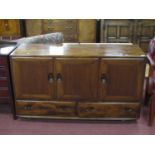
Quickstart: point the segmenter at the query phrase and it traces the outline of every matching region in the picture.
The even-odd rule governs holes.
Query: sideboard
[[[139,118],[140,114],[145,67],[145,61],[146,57],[142,50],[138,46],[130,44],[109,43],[66,43],[58,45],[32,44],[23,44],[13,51],[13,52],[10,56],[13,87],[15,98],[15,115],[19,117],[41,118],[64,119],[74,119],[107,120],[135,120]]]

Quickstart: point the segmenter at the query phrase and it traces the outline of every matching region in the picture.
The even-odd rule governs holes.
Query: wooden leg
[[[149,101],[151,96],[150,94],[146,93],[144,99],[143,98],[143,103],[146,107],[147,106],[149,105]]]
[[[154,116],[155,108],[155,95],[154,93],[151,97],[151,100],[149,110],[149,120],[148,125],[151,126],[153,125]]]
[[[12,101],[11,99],[9,103],[11,107],[11,112],[14,120],[18,119],[17,118],[14,104],[13,99]]]

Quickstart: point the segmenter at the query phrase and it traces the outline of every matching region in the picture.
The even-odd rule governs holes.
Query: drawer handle
[[[54,79],[54,77],[53,73],[49,73],[48,75],[48,79],[49,83],[53,83]]]
[[[130,108],[124,108],[124,111],[127,112],[134,112],[134,109]]]
[[[64,27],[67,29],[72,29],[74,27],[70,26],[66,27],[68,26]]]
[[[62,80],[62,75],[59,73],[58,73],[56,78],[57,82],[61,82]]]
[[[56,28],[48,26],[48,30],[54,30]]]
[[[72,109],[69,107],[64,106],[60,107],[62,109],[60,110],[66,111]]]
[[[87,107],[89,108],[83,110],[86,112],[96,112],[96,109],[92,107]]]
[[[101,82],[102,84],[106,84],[107,82],[107,78],[106,74],[101,74]]]
[[[10,29],[8,20],[5,20],[4,22],[5,30],[9,31]]]
[[[27,110],[32,110],[32,105],[27,105],[27,107],[26,105],[24,109]]]

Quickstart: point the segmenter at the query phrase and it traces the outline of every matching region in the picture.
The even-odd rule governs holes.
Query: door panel
[[[150,41],[155,35],[155,20],[139,20],[137,23],[137,39],[136,43],[138,43],[141,48],[142,48],[144,52],[147,52],[148,50],[148,46]]]
[[[133,59],[103,59],[101,60],[100,73],[99,90],[100,89],[99,93],[100,93],[100,100],[117,101],[136,101],[140,100],[142,92],[143,81],[144,77],[144,70],[145,64],[143,59],[136,59],[138,60],[131,58]]]
[[[56,86],[57,84],[57,98],[60,99],[85,99],[96,100],[97,98],[98,75],[98,59],[96,58],[57,58],[55,62],[55,68],[57,79]]]
[[[7,20],[9,19],[3,19],[5,20],[0,20],[0,36],[20,36],[20,25],[19,27],[20,23],[19,25],[19,20],[11,19]]]
[[[132,34],[133,36],[134,26],[134,21],[127,19],[129,20],[120,20],[116,19],[118,20],[104,20],[103,22],[103,26],[104,30],[102,30],[103,32],[101,37],[103,37],[102,40],[104,42],[118,42],[122,43],[131,42],[133,41],[133,37]]]
[[[53,71],[53,60],[50,58],[28,58],[24,57],[26,58],[12,58],[12,72],[13,80],[15,95],[17,99],[52,99],[53,97],[53,81],[52,77]]]

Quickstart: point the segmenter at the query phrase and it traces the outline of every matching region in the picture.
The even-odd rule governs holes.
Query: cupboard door
[[[79,39],[78,41],[82,43],[91,43],[96,42],[96,30],[97,32],[96,20],[94,19],[80,19],[79,22]]]
[[[101,32],[101,41],[104,42],[114,42],[118,43],[116,42],[125,43],[132,42],[133,40],[134,23],[134,21],[132,20],[126,20],[122,19],[124,20],[120,20],[116,19],[118,20],[103,20],[101,21],[103,26],[103,28]]]
[[[53,60],[50,58],[28,58],[24,57],[26,58],[12,58],[12,66],[11,64],[12,70],[13,82],[15,95],[17,99],[52,99],[53,97]]]
[[[135,58],[129,59],[119,59],[121,58],[115,59],[117,58],[112,59],[104,58],[106,59],[101,59],[100,70],[99,90],[100,98],[101,100],[110,101],[139,101],[141,98],[143,86],[144,73],[145,63],[143,59],[133,59]]]
[[[60,99],[79,99],[77,100],[83,99],[96,100],[97,98],[97,93],[98,73],[98,59],[96,58],[57,58],[55,62],[56,80],[57,80],[56,84],[57,88],[57,98]]]
[[[142,48],[144,52],[147,52],[148,50],[148,46],[150,41],[155,35],[155,20],[139,20],[137,23],[137,40],[136,44],[137,42],[141,48]]]
[[[20,27],[19,20],[11,19],[7,20],[9,19],[3,19],[5,20],[0,20],[0,36],[20,36]]]

